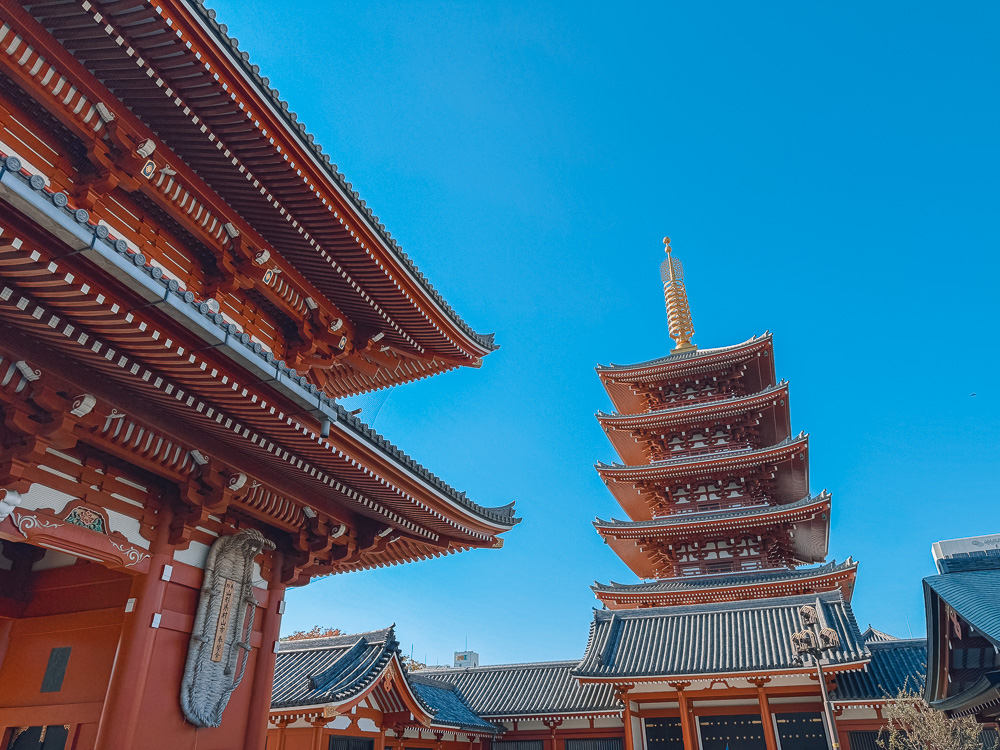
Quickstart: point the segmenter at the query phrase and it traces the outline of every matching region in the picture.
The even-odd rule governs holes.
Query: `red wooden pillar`
[[[627,690],[622,692],[621,697],[624,703],[623,721],[624,725],[624,734],[625,750],[635,750],[634,743],[632,714],[630,697]]]
[[[699,746],[697,731],[697,726],[694,720],[693,710],[690,700],[684,692],[684,685],[677,688],[682,736],[685,750],[698,750]]]
[[[323,750],[324,729],[328,719],[321,716],[312,720],[313,730],[312,750]],[[376,750],[382,750],[384,747],[384,733],[381,734],[382,740],[382,748],[380,748],[376,740]]]
[[[765,681],[756,681],[762,724],[767,750],[778,750],[778,746],[774,726],[774,722],[770,710],[768,698],[764,688]]]
[[[283,568],[283,555],[278,550],[272,553],[271,569],[275,572],[269,582],[267,607],[264,612],[261,627],[261,646],[257,652],[249,703],[247,726],[244,743],[245,750],[265,750],[266,734],[274,678],[275,662],[274,645],[279,635],[285,590],[285,585],[280,580],[280,572]]]
[[[149,668],[155,642],[156,631],[152,626],[153,615],[161,610],[167,584],[163,579],[164,566],[171,564],[173,548],[168,539],[173,514],[171,509],[165,505],[158,510],[155,538],[150,547],[149,574],[134,576],[131,589],[132,611],[126,614],[99,724],[95,747],[99,750],[115,750],[136,746],[135,737],[141,705],[149,674]]]

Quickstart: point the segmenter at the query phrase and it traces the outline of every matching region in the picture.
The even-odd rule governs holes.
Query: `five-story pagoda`
[[[809,494],[808,436],[791,432],[788,383],[776,380],[771,333],[732,346],[700,350],[691,342],[694,331],[680,263],[665,238],[667,256],[661,267],[670,335],[677,345],[669,356],[637,364],[600,366],[597,371],[616,410],[612,412],[596,415],[622,462],[597,464],[596,469],[630,520],[594,521],[599,534],[644,582],[636,584],[595,584],[595,594],[609,610],[756,599],[839,590],[850,600],[856,573],[855,561],[802,568],[825,560],[829,539],[831,496],[825,492]]]

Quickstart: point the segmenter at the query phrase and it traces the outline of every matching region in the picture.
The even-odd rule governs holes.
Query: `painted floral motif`
[[[81,506],[76,506],[65,516],[64,520],[68,523],[92,530],[103,534],[107,534],[104,518],[97,512]]]

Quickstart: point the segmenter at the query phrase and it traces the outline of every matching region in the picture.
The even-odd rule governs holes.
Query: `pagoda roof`
[[[603,599],[602,594],[615,597],[639,599],[653,595],[690,595],[704,592],[710,596],[712,591],[727,589],[737,590],[751,588],[763,590],[790,584],[801,584],[847,573],[852,580],[859,564],[851,558],[840,563],[833,561],[814,567],[801,567],[793,569],[780,568],[754,571],[745,571],[713,575],[683,576],[629,584],[614,582],[603,584],[596,581],[591,588],[598,597]],[[846,594],[845,599],[850,600],[850,595]]]
[[[804,605],[816,606],[822,626],[833,628],[839,635],[841,645],[827,656],[827,670],[858,669],[871,657],[858,630],[852,610],[839,592],[822,593],[742,602],[728,602],[636,610],[595,610],[586,654],[573,674],[584,681],[621,682],[657,681],[720,674],[802,673],[813,668],[802,664],[791,644],[791,636],[802,628],[797,610]]]
[[[30,17],[19,12],[16,24],[36,23],[35,31],[52,35],[46,55],[82,97],[78,109],[102,100],[108,107],[120,100],[126,106],[115,113],[120,123],[144,136],[149,131],[158,138],[157,159],[166,158],[175,172],[177,186],[212,193],[237,225],[252,216],[252,229],[360,328],[384,333],[383,343],[412,357],[412,365],[371,375],[357,372],[336,386],[346,393],[384,387],[475,362],[494,349],[493,336],[476,333],[440,295],[334,165],[233,37],[200,0],[141,0],[125,5],[104,0],[68,5],[57,0],[42,0],[29,5]],[[104,81],[114,81],[113,95],[103,86]]]
[[[612,533],[621,538],[647,537],[657,533],[668,535],[676,531],[696,529],[726,529],[737,528],[744,525],[757,526],[761,524],[792,522],[816,512],[829,511],[832,496],[824,490],[820,495],[805,497],[796,502],[779,505],[757,505],[714,511],[690,513],[680,513],[639,521],[626,521],[614,519],[607,521],[598,518],[592,523],[597,530]]]
[[[836,687],[830,695],[833,702],[881,702],[895,697],[903,688],[919,693],[924,687],[926,669],[927,649],[926,639],[895,639],[890,636],[891,641],[869,640],[866,644],[872,659],[863,670],[848,672],[837,676]]]
[[[612,363],[608,365],[597,365],[596,370],[603,379],[614,379],[643,378],[650,375],[661,375],[666,372],[679,373],[694,372],[705,365],[716,367],[722,364],[738,361],[753,354],[771,344],[772,335],[769,331],[738,344],[721,347],[680,352],[638,363],[625,365]]]
[[[653,484],[689,478],[693,480],[727,472],[737,472],[769,464],[787,464],[797,455],[808,456],[808,435],[801,433],[766,448],[748,448],[672,458],[645,464],[627,466],[621,464],[600,462],[594,466],[628,516],[639,521],[652,518],[652,512],[642,490],[635,486],[638,482]],[[774,499],[792,502],[809,494],[808,462],[803,460],[801,468],[782,478]]]
[[[639,465],[626,465],[615,463],[598,462],[595,467],[603,476],[642,479],[647,479],[653,476],[673,477],[694,474],[700,471],[710,471],[719,467],[732,468],[754,466],[771,458],[784,458],[808,447],[808,435],[804,432],[797,435],[788,437],[777,444],[766,448],[752,448],[733,450],[722,450],[717,453],[672,458]]]
[[[795,529],[791,536],[791,548],[784,563],[816,563],[824,560],[828,549],[830,525],[829,514],[831,499],[829,494],[824,493],[816,497],[808,497],[794,503],[775,506],[757,506],[704,513],[677,514],[647,521],[633,522],[616,521],[608,522],[598,521],[594,524],[601,536],[632,570],[641,577],[652,578],[661,572],[656,561],[657,552],[673,540],[695,537],[710,537],[720,534],[740,534],[794,524]]]
[[[773,403],[776,398],[788,397],[788,381],[784,380],[759,392],[742,396],[736,396],[710,401],[693,401],[680,406],[635,414],[607,413],[600,410],[596,415],[601,425],[611,429],[631,429],[645,427],[656,427],[664,425],[689,423],[698,419],[737,415]]]
[[[579,661],[569,661],[539,662],[463,668],[436,668],[421,670],[419,674],[452,683],[460,689],[473,710],[482,717],[493,719],[550,716],[583,716],[599,714],[620,714],[621,708],[610,685],[580,684],[572,674]]]

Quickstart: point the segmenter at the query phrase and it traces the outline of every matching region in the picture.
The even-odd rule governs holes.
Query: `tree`
[[[301,630],[295,631],[289,635],[279,640],[283,641],[294,641],[314,638],[338,636],[343,634],[339,628],[326,628],[316,625],[307,631]]]
[[[943,713],[927,706],[919,694],[905,685],[897,695],[884,705],[882,713],[888,725],[876,742],[882,750],[982,750],[981,725],[972,717],[949,718]]]
[[[426,664],[420,662],[409,656],[401,655],[400,658],[402,665],[410,672],[415,672],[420,670],[426,668]]]

